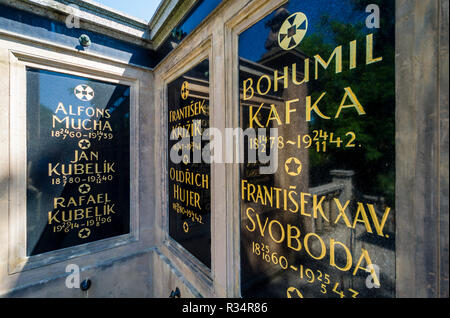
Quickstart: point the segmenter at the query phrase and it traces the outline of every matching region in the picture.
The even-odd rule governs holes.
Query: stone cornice
[[[101,5],[91,0],[0,0],[0,4],[4,4],[22,10],[43,16],[53,20],[65,23],[68,16],[72,14],[78,17],[80,22],[80,28],[109,36],[121,40],[148,48],[154,49],[149,37],[150,31],[146,21],[132,17],[116,10]],[[72,5],[78,6],[78,10],[73,7]]]

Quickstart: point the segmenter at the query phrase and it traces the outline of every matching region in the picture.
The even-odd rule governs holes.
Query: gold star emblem
[[[89,140],[87,139],[83,139],[78,142],[78,144],[79,148],[83,150],[85,150],[89,148],[91,144]]]
[[[285,163],[285,170],[288,175],[293,176],[297,176],[301,173],[302,167],[300,160],[294,157],[291,157],[287,159]]]
[[[89,192],[91,189],[90,185],[88,184],[83,184],[81,185],[80,185],[78,189],[81,194],[85,194]]]
[[[79,231],[78,236],[83,239],[87,238],[87,236],[88,238],[91,232],[88,228],[84,228]]]

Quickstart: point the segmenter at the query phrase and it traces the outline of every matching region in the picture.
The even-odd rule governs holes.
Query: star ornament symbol
[[[90,141],[86,139],[83,139],[78,142],[78,144],[79,148],[83,150],[85,150],[89,148],[91,144],[90,145]]]
[[[294,157],[291,157],[287,159],[285,163],[285,170],[288,175],[293,176],[297,176],[300,174],[302,169],[302,165],[300,160]]]
[[[84,228],[79,231],[78,236],[83,239],[88,238],[91,233],[91,232],[88,228]]]
[[[85,194],[89,192],[91,189],[90,185],[88,184],[83,184],[81,185],[80,185],[78,189],[80,190],[78,191],[82,194]]]
[[[186,81],[184,81],[181,88],[181,96],[183,100],[187,99],[189,95],[189,83]]]
[[[81,84],[77,86],[76,86],[74,90],[74,93],[77,98],[83,101],[89,101],[93,99],[94,97],[94,90],[89,86],[85,84]]]
[[[307,32],[308,26],[308,22],[307,18],[305,14],[301,12],[296,12],[288,17],[283,23],[280,28],[278,36],[278,42],[280,47],[285,50],[290,50],[298,46],[303,39]]]

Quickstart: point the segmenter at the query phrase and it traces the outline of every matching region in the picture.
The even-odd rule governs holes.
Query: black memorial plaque
[[[395,296],[395,33],[395,0],[369,1],[291,0],[239,35],[239,72],[241,128],[277,128],[278,135],[272,138],[269,133],[250,138],[245,143],[245,153],[263,148],[278,152],[277,171],[269,174],[261,173],[262,164],[246,162],[241,165],[241,290],[244,297],[329,297],[346,298]]]
[[[168,162],[169,224],[169,235],[205,265],[210,267],[211,263],[210,196],[210,166],[208,156],[203,155],[203,150],[209,143],[206,129],[209,128],[209,61],[205,60],[175,80],[168,84]]]
[[[31,68],[27,68],[27,255],[34,255],[129,233],[130,229],[130,87],[76,76]]]

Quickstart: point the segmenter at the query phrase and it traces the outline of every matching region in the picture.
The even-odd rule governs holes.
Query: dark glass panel
[[[130,229],[130,86],[114,84],[82,77],[31,68],[27,68],[27,255],[33,255],[129,233]]]
[[[241,167],[241,290],[244,297],[395,297],[395,19],[394,0],[369,1],[359,0],[330,1],[291,0],[241,34],[239,38],[240,110],[242,128],[278,128],[278,137],[271,141],[269,133],[245,143],[246,154],[257,148],[278,149],[278,168],[275,173],[262,174],[259,169],[263,164],[245,162]],[[377,4],[380,11],[380,28],[370,28],[374,21],[366,8],[371,3]]]
[[[211,182],[210,175],[210,164],[203,159],[208,158],[202,154],[203,149],[207,146],[208,142],[205,130],[209,128],[209,60],[205,60],[172,82],[168,84],[168,147],[169,151],[168,158],[169,211],[169,235],[207,266],[211,267],[211,237],[210,220],[211,212],[210,186]]]

